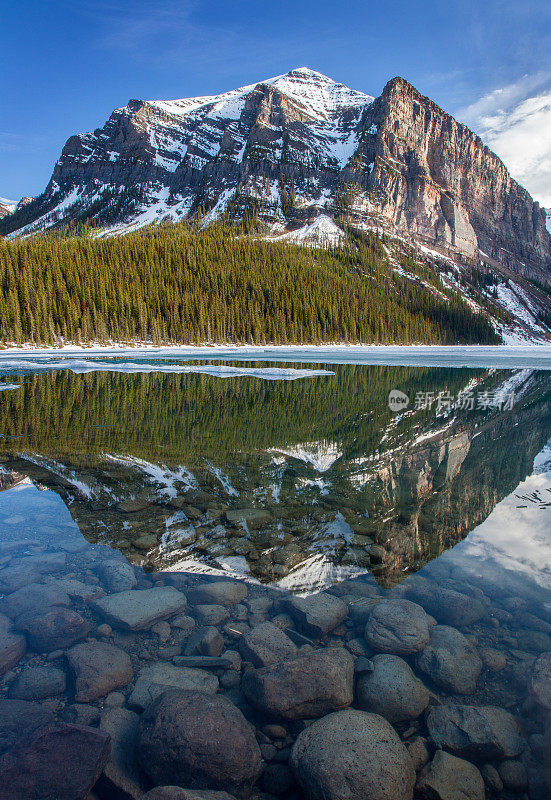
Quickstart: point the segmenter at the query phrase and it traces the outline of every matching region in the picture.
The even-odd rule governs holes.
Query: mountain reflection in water
[[[332,365],[332,372],[290,381],[266,381],[256,377],[221,378],[210,375],[95,373],[79,375],[68,372],[22,374],[20,389],[0,394],[0,453],[5,469],[26,476],[60,493],[87,540],[108,543],[120,549],[131,562],[152,569],[185,562],[187,569],[219,569],[248,574],[264,582],[284,581],[288,588],[305,591],[366,570],[390,586],[461,540],[529,473],[534,458],[551,435],[550,376],[547,372],[379,367]],[[424,407],[415,398],[505,392],[509,386],[516,396],[513,410],[472,407]],[[399,415],[390,410],[387,397],[396,388],[411,398],[408,408]],[[324,365],[291,364],[285,367],[300,370]],[[252,364],[255,370],[275,368]]]

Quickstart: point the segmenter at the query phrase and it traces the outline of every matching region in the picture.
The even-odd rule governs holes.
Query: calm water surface
[[[257,777],[256,788],[284,798],[302,796],[298,774],[287,769],[288,752],[304,724],[262,704],[240,682],[242,672],[262,666],[241,643],[254,627],[271,619],[304,653],[334,645],[349,651],[356,665],[354,707],[386,715],[412,754],[418,774],[437,746],[473,762],[486,778],[486,797],[551,797],[546,775],[551,703],[551,378],[550,371],[382,366],[301,362],[253,362],[118,358],[0,367],[0,622],[11,647],[0,656],[0,735],[4,701],[17,699],[40,705],[54,720],[108,728],[113,703],[138,716],[145,706],[135,693],[141,672],[153,664],[186,670],[193,664],[210,677],[259,731],[274,719],[285,727],[283,741],[260,733],[265,765],[284,765],[288,780]],[[427,612],[431,639],[412,651],[387,648],[365,631],[381,598],[408,599]],[[470,731],[468,747],[452,746],[436,728],[433,711],[450,703],[479,708],[492,705],[511,715],[521,746],[503,745],[503,731]],[[389,711],[364,687],[382,668],[380,652],[403,660],[428,689],[427,702],[418,711]],[[79,694],[78,671],[69,653],[83,641],[107,643],[131,656],[132,676]],[[101,608],[103,598],[164,586],[188,596],[188,607],[166,609],[134,629]],[[338,599],[345,611],[328,630],[316,630],[292,604],[321,592]],[[245,587],[234,602],[197,600],[202,586],[218,585],[222,578]],[[140,756],[130,777],[135,797],[161,780]],[[121,780],[110,775],[109,763],[94,791],[98,797],[122,797]],[[200,639],[206,628],[214,629],[222,644],[212,647]],[[41,678],[37,668],[57,669],[58,684]],[[8,751],[15,740],[0,736],[0,749]],[[164,672],[157,685],[178,685]]]

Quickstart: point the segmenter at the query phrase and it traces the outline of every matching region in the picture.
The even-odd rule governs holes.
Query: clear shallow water
[[[252,656],[241,641],[257,624],[274,619],[297,647],[316,653],[334,644],[350,653],[356,667],[354,707],[386,714],[413,754],[425,747],[430,758],[440,741],[425,707],[397,720],[361,687],[366,674],[381,680],[377,652],[401,658],[430,691],[430,709],[442,705],[496,706],[514,716],[523,747],[489,752],[480,739],[468,750],[469,761],[507,785],[486,788],[488,797],[548,797],[545,775],[546,730],[550,689],[546,653],[551,652],[551,452],[545,449],[551,435],[551,380],[548,371],[375,366],[297,362],[256,362],[242,366],[252,373],[220,377],[228,364],[192,362],[207,374],[181,370],[191,363],[147,358],[148,371],[113,371],[120,360],[110,359],[111,369],[87,372],[15,366],[4,373],[4,382],[20,387],[0,392],[0,609],[8,635],[17,639],[3,665],[2,697],[35,702],[62,721],[109,725],[111,702],[138,716],[144,708],[132,695],[141,670],[156,663],[186,671],[192,664],[185,659],[240,652],[245,666],[202,664],[201,668],[260,732],[265,765],[284,764],[303,723],[256,702],[240,681]],[[380,597],[413,601],[429,613],[430,642],[411,652],[392,651],[363,634]],[[76,667],[66,653],[86,638],[124,650],[131,659],[132,677],[79,699]],[[129,631],[94,604],[127,588],[133,592],[170,587],[188,598],[188,607],[161,613],[139,630]],[[306,622],[289,598],[295,595],[310,597],[322,591],[339,600],[347,613],[325,632]],[[197,588],[223,577],[245,587],[232,604],[197,602]],[[51,666],[66,676],[64,690],[21,689],[24,674],[40,685],[35,668]],[[257,775],[256,787],[288,798],[305,791],[296,767],[277,788]],[[58,591],[52,636],[41,639],[34,628],[50,630],[42,616],[50,601],[36,585]],[[141,757],[132,778],[136,796],[159,780]],[[222,646],[190,642],[192,624],[214,628]],[[97,790],[99,797],[118,797],[117,780],[103,778]],[[276,721],[286,729],[283,740],[261,733],[266,724]],[[406,395],[410,403],[399,411],[388,403],[394,389]],[[73,620],[76,638],[64,637],[66,609],[83,621]],[[319,717],[350,704],[342,699],[304,718]],[[110,689],[121,696],[105,701]],[[111,631],[97,633],[108,621]],[[182,615],[192,622],[175,623]]]

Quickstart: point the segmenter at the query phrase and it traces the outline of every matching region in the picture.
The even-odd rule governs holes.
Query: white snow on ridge
[[[333,221],[329,216],[322,214],[311,223],[304,226],[296,230],[288,232],[278,236],[273,235],[266,238],[271,241],[284,241],[297,244],[331,246],[338,245],[344,238],[344,232]]]
[[[270,78],[217,95],[181,99],[169,101],[154,100],[147,103],[170,115],[182,118],[201,109],[205,110],[207,116],[212,118],[239,119],[243,109],[246,95],[254,90],[256,86],[268,85],[272,86],[291,99],[314,119],[326,119],[342,109],[362,107],[373,102],[373,97],[336,82],[316,71],[305,68],[297,68],[288,73]]]
[[[526,304],[522,302],[518,295],[522,291],[510,280],[510,285],[500,284],[497,287],[498,298],[501,304],[515,317],[520,319],[533,329],[543,333],[543,330],[537,322],[535,317],[528,308]]]
[[[13,213],[17,205],[17,201],[10,200],[6,198],[0,197],[0,206],[2,206],[7,209],[10,213]]]

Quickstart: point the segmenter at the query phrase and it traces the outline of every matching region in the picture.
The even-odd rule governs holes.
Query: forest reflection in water
[[[84,375],[66,371],[19,374],[20,389],[0,393],[0,454],[6,470],[28,476],[61,494],[86,538],[118,547],[131,562],[153,569],[184,561],[189,567],[223,569],[300,589],[330,583],[341,577],[367,571],[389,586],[457,543],[530,473],[534,458],[551,436],[550,377],[546,372],[308,364],[285,364],[286,369],[315,372],[297,380],[265,380],[256,376],[223,378],[205,374],[93,372]],[[397,391],[410,400],[400,413],[389,406],[389,396]],[[278,367],[260,361],[246,366],[261,373]],[[487,398],[502,398],[495,406]]]

